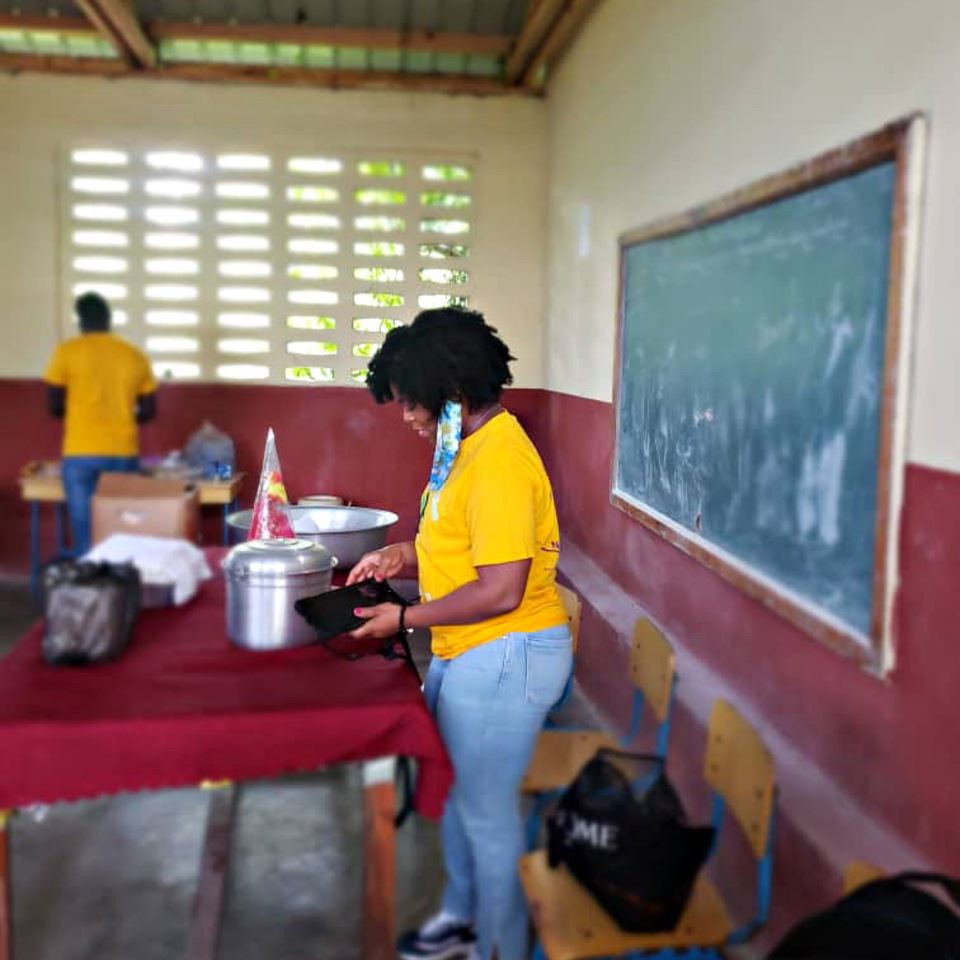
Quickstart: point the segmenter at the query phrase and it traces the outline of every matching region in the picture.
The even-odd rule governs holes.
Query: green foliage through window
[[[365,333],[376,333],[385,334],[399,326],[403,325],[401,321],[384,318],[354,318],[352,324],[354,331]]]
[[[376,267],[360,267],[354,269],[354,277],[359,280],[377,282],[404,282],[404,274],[403,270],[398,268]]]
[[[326,316],[293,315],[288,317],[286,322],[287,326],[294,329],[315,330],[331,330],[336,328],[336,319]]]
[[[401,218],[396,218],[384,216],[367,216],[355,218],[355,225],[358,230],[365,231],[371,231],[390,232],[403,231],[405,228],[405,220]]]
[[[354,303],[359,306],[388,307],[402,307],[404,304],[404,299],[402,295],[391,293],[369,292],[354,294]]]
[[[432,259],[461,258],[468,256],[469,248],[464,245],[437,243],[431,243],[429,244],[421,244],[419,248],[420,256]]]
[[[286,367],[285,375],[287,380],[310,383],[315,382],[329,382],[334,380],[334,372],[332,368],[324,367],[304,366]]]
[[[406,166],[403,162],[389,161],[362,161],[358,163],[358,171],[361,176],[370,177],[388,178],[405,176],[406,170]]]
[[[335,188],[316,186],[289,186],[286,191],[287,199],[295,202],[328,203],[336,202],[339,197],[339,193]]]
[[[396,257],[403,256],[405,251],[404,244],[400,243],[373,241],[366,241],[354,243],[354,253],[359,256],[388,257]]]
[[[354,344],[352,350],[353,355],[369,359],[373,357],[378,351],[381,345],[378,343],[362,343],[360,344]]]
[[[423,232],[432,233],[438,233],[451,235],[462,234],[469,232],[469,224],[467,221],[442,219],[425,219],[420,221],[420,227]]]
[[[286,352],[294,355],[315,356],[325,356],[336,355],[338,352],[337,344],[331,342],[309,341],[289,341],[286,345]]]
[[[466,270],[458,269],[432,268],[423,268],[418,271],[419,277],[422,281],[441,284],[462,284],[468,282],[468,274]]]
[[[456,165],[428,165],[423,167],[423,179],[431,181],[458,182],[468,181],[472,179],[472,171],[467,167]]]
[[[355,192],[355,198],[358,203],[362,205],[400,205],[406,203],[406,195],[403,191],[395,190],[373,189],[360,189]]]
[[[422,205],[432,207],[439,207],[451,209],[458,209],[465,208],[471,205],[472,199],[470,195],[439,192],[434,191],[421,194],[421,201]]]

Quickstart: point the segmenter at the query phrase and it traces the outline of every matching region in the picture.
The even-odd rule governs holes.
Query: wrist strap
[[[402,634],[411,634],[415,631],[413,627],[408,628],[405,623],[405,617],[407,605],[401,606],[399,621],[399,629]]]

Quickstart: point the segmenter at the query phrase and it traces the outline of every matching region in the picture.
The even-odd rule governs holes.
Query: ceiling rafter
[[[522,76],[522,84],[533,87],[538,84],[543,66],[555,67],[581,30],[586,20],[599,6],[600,0],[570,0],[552,27],[538,51],[528,65]]]
[[[528,86],[536,85],[543,67],[555,63],[574,39],[588,16],[596,9],[601,0],[536,0],[536,5],[529,8],[527,18],[504,68],[504,79],[507,84],[521,83]]]
[[[569,0],[540,0],[526,20],[504,67],[504,78],[508,85],[519,82]]]
[[[114,47],[123,59],[139,69],[149,69],[155,66],[157,62],[156,50],[139,23],[135,10],[130,0],[74,0],[85,16]]]
[[[474,77],[459,75],[423,74],[354,70],[332,70],[315,68],[281,67],[210,63],[177,63],[165,64],[149,70],[139,70],[120,59],[19,54],[0,54],[0,72],[17,74],[32,72],[117,78],[139,78],[235,84],[239,83],[278,86],[295,86],[334,89],[373,89],[430,92],[481,96],[494,95],[537,95],[535,91],[521,87],[506,87],[499,78]]]

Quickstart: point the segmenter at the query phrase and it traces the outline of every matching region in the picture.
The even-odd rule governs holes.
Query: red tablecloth
[[[0,664],[0,808],[79,799],[126,791],[195,785],[204,780],[246,780],[315,769],[323,765],[395,755],[414,756],[418,761],[416,805],[425,816],[438,816],[453,778],[449,760],[411,670],[401,661],[370,657],[353,662],[340,659],[317,646],[267,653],[242,651],[228,642],[225,635],[223,579],[217,575],[186,607],[142,612],[132,646],[118,662],[94,667],[49,667],[41,657],[41,625],[36,625]]]

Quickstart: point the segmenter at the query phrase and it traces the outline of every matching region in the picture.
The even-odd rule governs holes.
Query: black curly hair
[[[366,383],[378,404],[397,399],[407,404],[423,407],[437,418],[448,400],[460,400],[470,410],[477,410],[497,401],[506,385],[513,383],[508,363],[515,359],[507,346],[479,312],[452,307],[422,311],[410,325],[398,327],[388,333],[380,350],[369,363]]]
[[[75,311],[79,320],[80,327],[82,332],[105,332],[109,330],[111,318],[111,310],[106,300],[97,293],[89,292],[78,297],[75,301]]]

